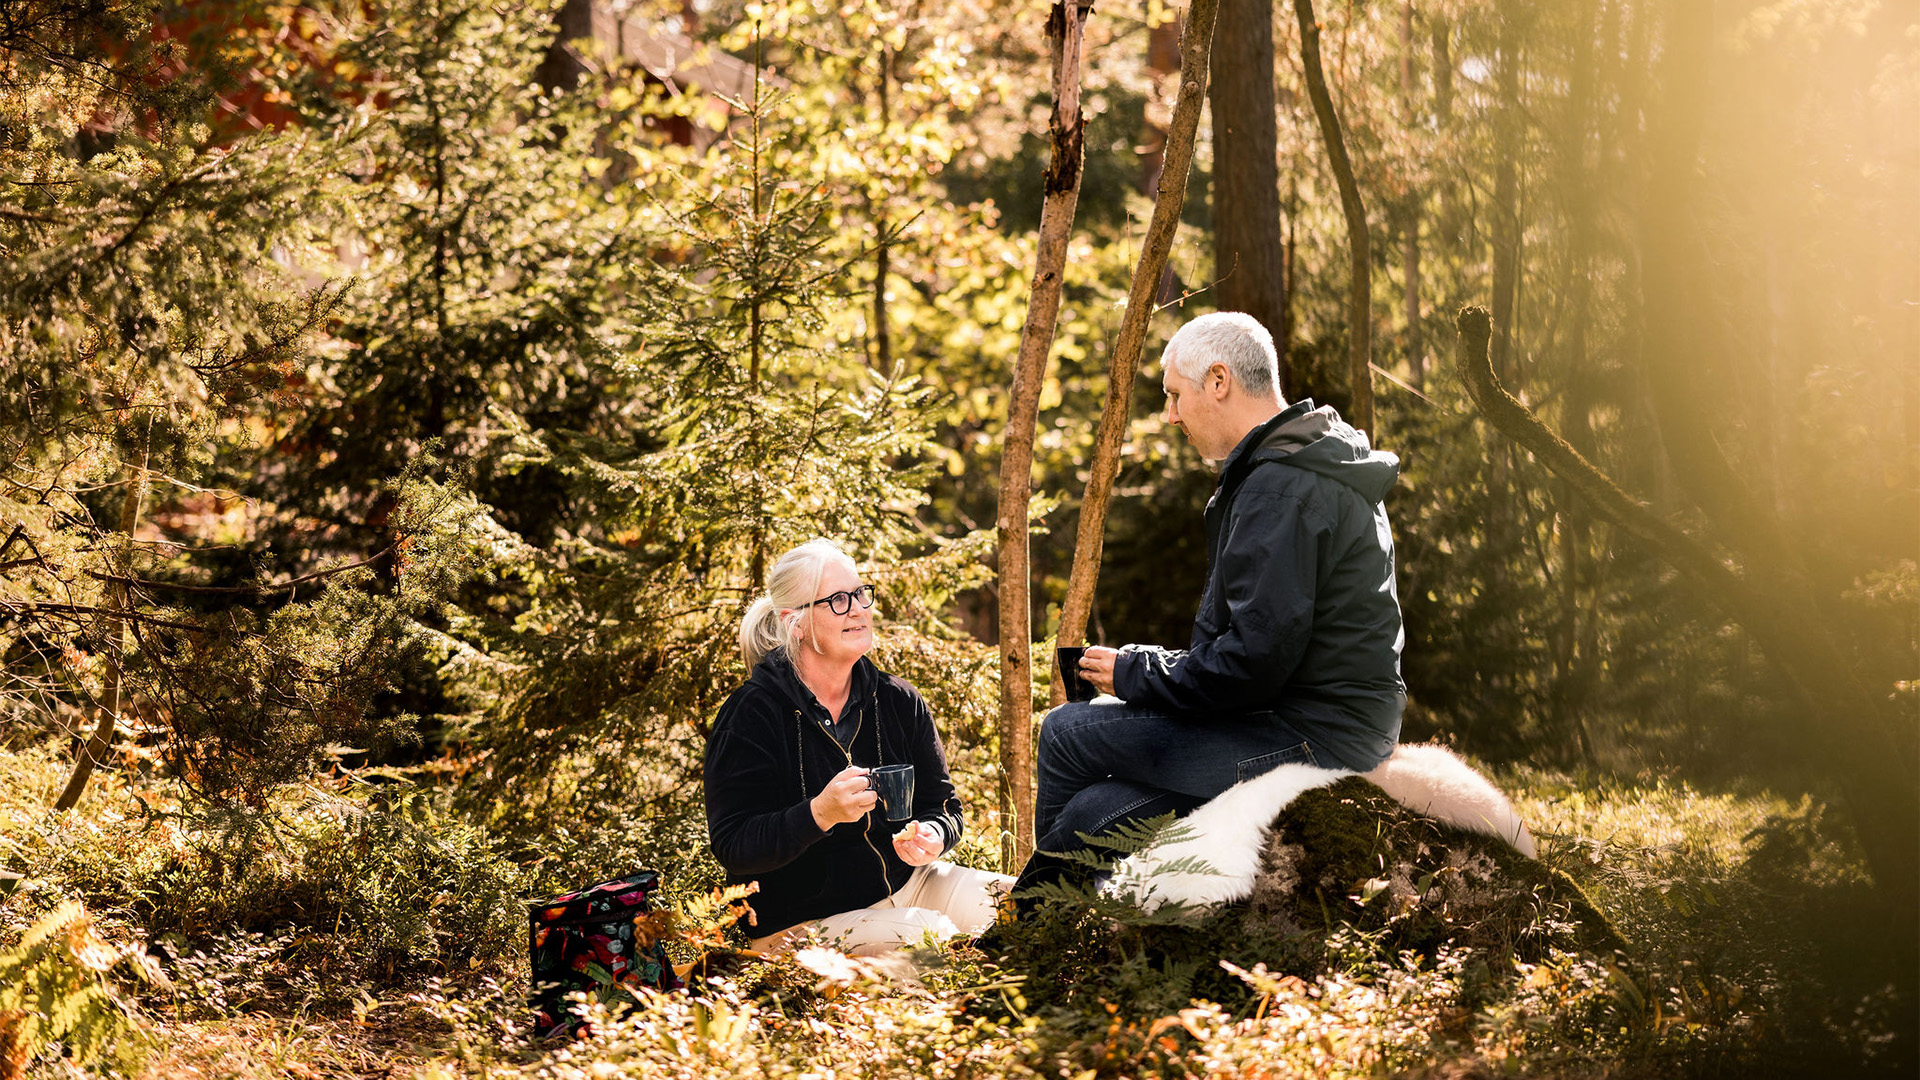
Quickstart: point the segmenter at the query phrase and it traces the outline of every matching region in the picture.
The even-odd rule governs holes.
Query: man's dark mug
[[[886,819],[891,822],[905,821],[912,817],[914,790],[914,770],[911,764],[882,765],[870,770],[868,775],[870,784],[885,812]]]
[[[1086,651],[1086,647],[1061,647],[1056,649],[1057,661],[1066,692],[1066,700],[1073,702],[1091,701],[1098,693],[1097,688],[1080,674],[1078,664]]]

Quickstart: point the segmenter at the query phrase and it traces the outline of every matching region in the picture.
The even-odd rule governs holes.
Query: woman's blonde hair
[[[791,656],[796,631],[804,622],[811,624],[813,609],[809,605],[815,599],[828,564],[837,562],[857,571],[857,566],[851,556],[834,541],[818,537],[787,551],[776,561],[768,575],[766,592],[749,606],[740,629],[740,642],[743,659],[750,671],[774,648],[786,648]]]

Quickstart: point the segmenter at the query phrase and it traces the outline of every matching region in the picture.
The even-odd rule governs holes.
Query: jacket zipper
[[[870,824],[862,822],[861,835],[864,843],[874,855],[878,864],[883,886],[883,897],[891,897],[893,891],[883,856],[873,844],[870,833]],[[848,766],[854,766],[850,751],[835,738],[829,728],[816,717],[815,725],[842,754]],[[862,709],[858,716],[855,728],[848,741],[849,745],[856,741],[864,725],[866,710]],[[876,733],[876,747],[880,746]],[[877,751],[876,762],[880,763],[879,756]],[[796,709],[796,718],[801,715]],[[875,706],[877,712],[877,702],[872,702]]]

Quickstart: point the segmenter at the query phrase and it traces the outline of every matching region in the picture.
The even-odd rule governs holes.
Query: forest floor
[[[237,1078],[242,1077],[278,1077],[382,1080],[413,1077],[432,1062],[449,1060],[449,1025],[413,1011],[396,1011],[390,1016],[326,1018],[265,1013],[196,1022],[156,1023],[151,1032],[158,1050],[145,1064],[140,1075],[158,1080],[171,1077]]]
[[[523,898],[547,887],[498,855],[494,838],[419,806],[388,805],[411,823],[406,831],[374,809],[344,835],[337,799],[285,829],[242,871],[182,818],[154,812],[156,795],[101,782],[82,814],[50,826],[41,807],[60,770],[50,754],[0,752],[0,831],[27,864],[28,882],[0,907],[0,984],[16,970],[68,1019],[106,1012],[126,1019],[119,1059],[88,1043],[84,1022],[37,1045],[6,1046],[7,987],[0,985],[0,1076],[506,1078],[866,1076],[1552,1076],[1911,1076],[1916,1030],[1913,959],[1896,931],[1912,914],[1880,911],[1841,816],[1814,799],[1749,788],[1712,791],[1658,776],[1626,780],[1522,769],[1496,774],[1540,839],[1542,861],[1574,879],[1628,943],[1629,953],[1607,957],[1555,952],[1535,963],[1463,950],[1395,954],[1380,935],[1336,932],[1315,970],[1248,974],[1237,998],[1210,1005],[1180,992],[1196,975],[1142,962],[1086,972],[1095,993],[1061,1005],[1060,984],[1080,981],[1072,961],[1033,973],[996,967],[970,948],[940,950],[924,986],[907,990],[854,967],[784,965],[708,986],[701,1000],[670,994],[623,1018],[602,1014],[593,1037],[560,1047],[533,1043],[526,1032]],[[77,897],[97,938],[68,932],[69,953],[25,948],[36,920]],[[88,956],[93,940],[165,975],[158,985]],[[682,879],[697,877],[698,861],[675,863],[672,845],[613,858],[643,858]]]

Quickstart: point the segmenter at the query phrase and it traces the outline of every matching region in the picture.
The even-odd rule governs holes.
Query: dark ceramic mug
[[[1091,701],[1098,693],[1096,687],[1082,676],[1078,669],[1079,662],[1086,651],[1087,647],[1058,647],[1055,652],[1066,693],[1066,700],[1073,702]]]
[[[912,817],[914,790],[913,766],[909,764],[881,765],[869,771],[868,778],[888,821],[895,822],[905,821]]]

